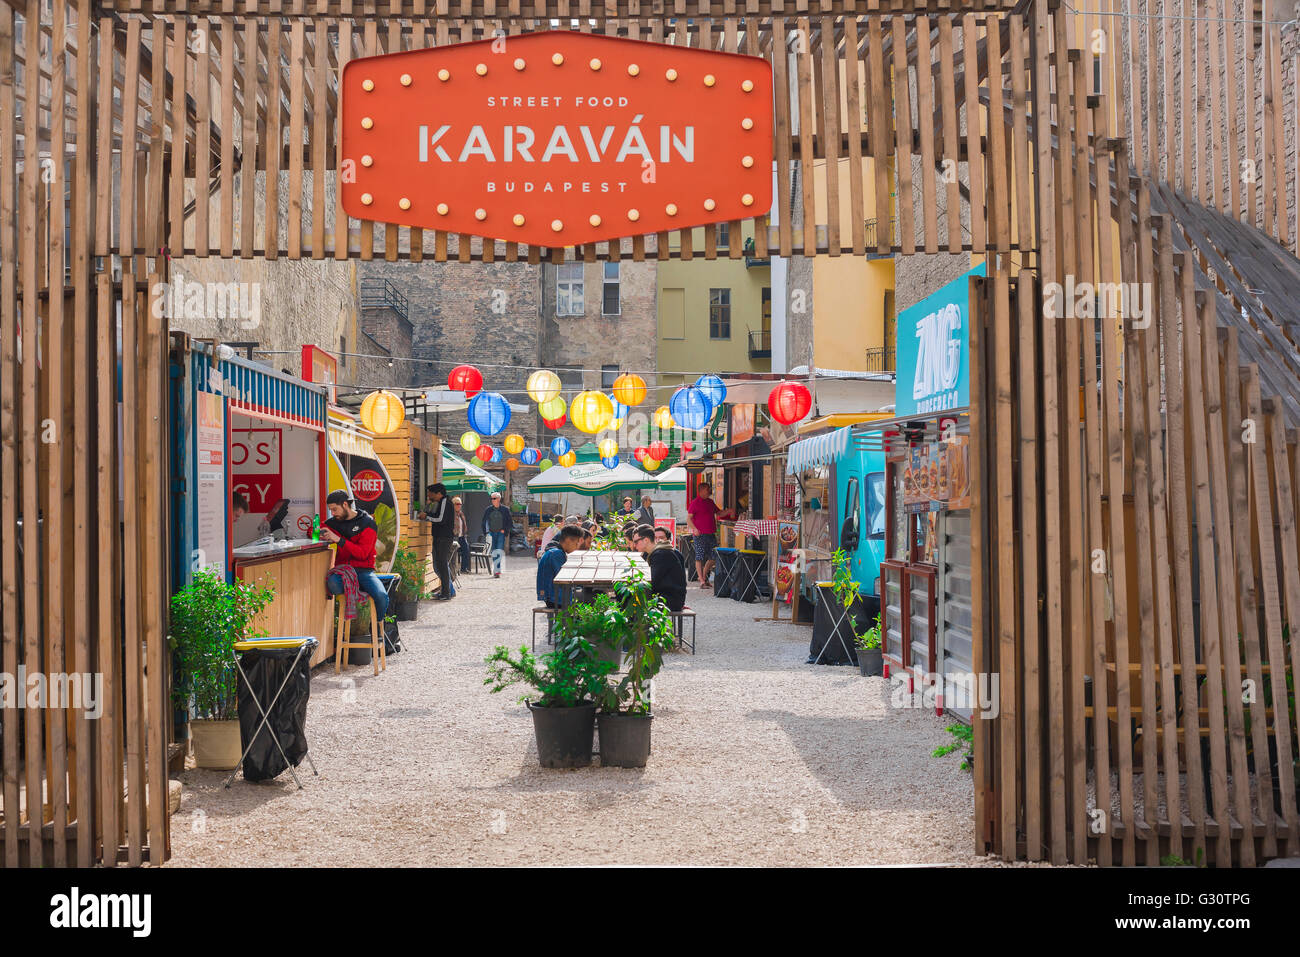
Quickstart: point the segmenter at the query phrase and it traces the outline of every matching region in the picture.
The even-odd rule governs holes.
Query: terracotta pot
[[[226,720],[222,721],[201,719],[190,721],[190,733],[196,765],[201,768],[228,770],[235,768],[243,752],[239,720]]]

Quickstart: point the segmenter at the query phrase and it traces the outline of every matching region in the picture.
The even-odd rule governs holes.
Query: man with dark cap
[[[331,517],[323,524],[322,535],[325,540],[337,544],[334,569],[327,577],[327,590],[334,595],[344,594],[343,573],[337,570],[348,565],[355,573],[358,586],[374,600],[376,613],[380,622],[384,619],[388,605],[388,595],[384,585],[375,572],[376,556],[377,526],[371,515],[354,509],[351,496],[344,490],[336,490],[328,494],[326,501]]]
[[[453,504],[448,497],[444,483],[434,483],[427,487],[427,494],[428,505],[426,510],[430,520],[432,536],[434,570],[440,581],[440,589],[439,600],[447,601],[453,597],[451,581],[450,556],[456,541],[455,536],[456,515]]]

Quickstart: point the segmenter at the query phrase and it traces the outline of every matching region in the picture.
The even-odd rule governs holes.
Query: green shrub
[[[234,646],[237,641],[265,636],[265,632],[252,628],[252,620],[274,600],[274,589],[240,581],[228,584],[222,574],[211,569],[205,569],[194,574],[191,584],[172,597],[169,643],[175,657],[178,676],[173,689],[173,700],[178,707],[189,709],[194,717],[225,720],[234,716],[237,688],[237,671],[234,659]]]

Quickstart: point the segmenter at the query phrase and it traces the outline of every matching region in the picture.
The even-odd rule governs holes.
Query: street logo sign
[[[565,31],[551,31],[358,59],[346,64],[342,80],[340,181],[344,211],[353,218],[551,247],[561,247],[761,216],[772,203],[772,70],[763,58]]]

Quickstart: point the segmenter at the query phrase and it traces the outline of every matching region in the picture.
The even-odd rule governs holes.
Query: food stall
[[[319,642],[312,664],[332,655],[332,605],[322,585],[333,558],[329,544],[313,539],[313,519],[322,513],[327,473],[327,401],[325,388],[230,354],[215,344],[173,335],[171,357],[175,386],[172,391],[176,428],[172,482],[175,525],[173,565],[177,587],[183,587],[200,568],[216,568],[227,578],[274,586],[275,596],[256,624],[272,635],[314,636]]]

